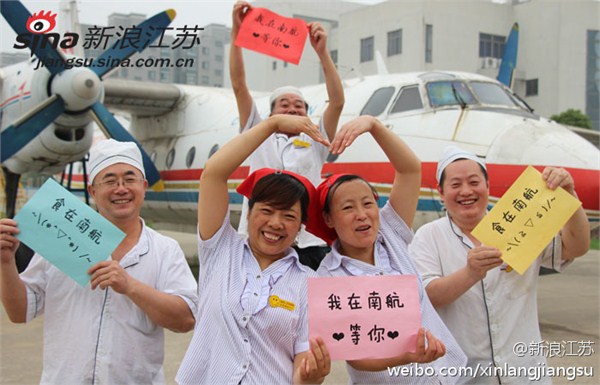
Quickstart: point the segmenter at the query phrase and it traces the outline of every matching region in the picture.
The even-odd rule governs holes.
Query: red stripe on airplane
[[[392,184],[394,176],[394,170],[390,163],[383,162],[374,163],[326,163],[323,168],[322,175],[326,176],[337,173],[350,173],[359,175],[374,183]],[[574,168],[566,168],[574,178],[577,193],[585,208],[591,210],[599,210],[600,202],[600,171]],[[500,198],[527,166],[521,165],[510,165],[488,164],[487,167],[491,182],[490,195]],[[161,176],[165,182],[176,182],[197,181],[200,177],[202,170],[198,169],[190,170],[173,170],[161,171]],[[422,162],[422,187],[434,189],[438,186],[435,175],[437,163],[433,162]],[[245,166],[239,168],[232,174],[231,179],[244,179],[248,174],[249,167]],[[82,182],[82,175],[74,175],[72,180]],[[534,166],[537,170],[542,171],[545,166]]]
[[[0,103],[0,108],[5,106],[7,104],[16,99],[27,96],[31,94],[31,92],[30,91],[23,94],[16,95],[7,99],[1,104]]]

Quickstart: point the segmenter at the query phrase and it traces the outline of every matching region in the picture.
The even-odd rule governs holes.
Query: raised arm
[[[323,69],[328,97],[328,104],[323,114],[323,124],[329,140],[332,142],[335,136],[339,120],[345,101],[342,83],[332,59],[327,48],[327,34],[323,27],[317,22],[312,22],[308,24],[310,41],[312,46],[319,58]]]
[[[237,104],[240,122],[240,130],[246,125],[252,109],[252,97],[246,83],[245,71],[242,48],[235,45],[235,41],[241,24],[246,14],[252,7],[250,4],[244,1],[237,1],[233,7],[231,36],[229,65],[231,82]]]
[[[590,228],[588,219],[581,205],[561,230],[562,244],[562,260],[570,260],[583,255],[588,252],[590,245]],[[574,181],[569,172],[562,168],[546,167],[541,175],[550,189],[555,190],[559,185],[569,193],[577,198],[575,191]]]
[[[331,152],[335,154],[340,154],[362,133],[369,131],[388,158],[396,172],[392,189],[389,200],[393,208],[409,227],[412,226],[418,201],[421,183],[421,162],[401,138],[386,127],[376,118],[364,115],[344,124],[334,139]]]
[[[303,132],[316,141],[328,146],[329,142],[322,136],[317,126],[307,117],[288,115],[273,115],[249,130],[233,138],[207,160],[205,167],[200,179],[198,210],[198,228],[201,239],[210,239],[221,226],[227,212],[229,204],[229,199],[227,181],[232,172],[265,140],[274,132],[279,132],[296,135]]]
[[[15,254],[20,242],[14,235],[18,233],[17,224],[13,219],[4,218],[0,220],[0,294],[4,308],[10,320],[16,323],[22,323],[26,321],[27,298],[25,285],[22,281],[18,273],[15,258]]]

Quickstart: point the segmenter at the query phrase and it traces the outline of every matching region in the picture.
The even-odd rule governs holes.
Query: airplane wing
[[[105,95],[104,104],[112,110],[130,113],[131,115],[146,116],[162,115],[172,110],[175,106],[182,98],[184,94],[179,88],[171,84],[145,82],[111,78],[104,81],[104,85]]]

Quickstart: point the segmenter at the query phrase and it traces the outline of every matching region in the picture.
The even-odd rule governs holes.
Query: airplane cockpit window
[[[395,91],[395,87],[384,87],[386,88],[381,88],[375,91],[371,96],[361,111],[360,115],[378,116],[384,111],[388,104]]]
[[[423,106],[420,93],[418,88],[416,85],[403,88],[400,92],[390,112],[391,113],[398,113],[413,110],[422,109]]]
[[[455,105],[464,106],[476,103],[475,98],[465,83],[458,81],[443,81],[439,82],[429,82],[426,86],[430,103],[432,107],[448,106]]]
[[[492,83],[480,82],[471,82],[470,84],[477,97],[482,104],[499,105],[511,107],[515,107],[517,104],[513,100],[501,87],[496,84]]]

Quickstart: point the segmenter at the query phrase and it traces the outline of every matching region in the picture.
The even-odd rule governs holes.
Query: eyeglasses
[[[139,183],[141,183],[145,180],[142,178],[131,176],[129,176],[122,179],[109,179],[102,182],[95,183],[92,185],[112,189],[117,188],[121,183],[124,187],[129,188],[135,186]]]

